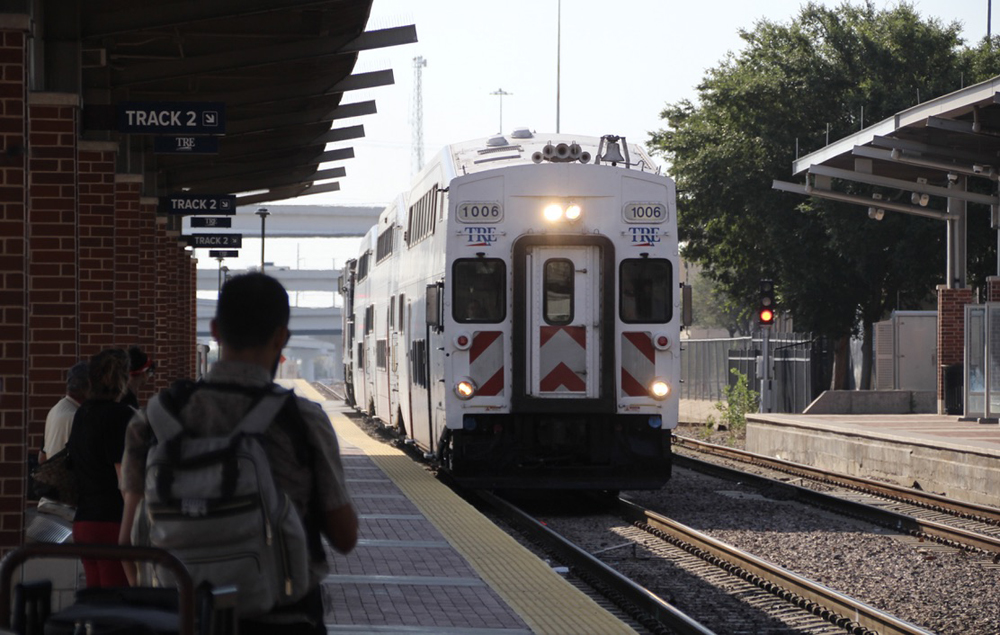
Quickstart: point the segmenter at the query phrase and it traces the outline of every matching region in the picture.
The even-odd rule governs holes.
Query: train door
[[[525,341],[527,369],[525,392],[528,397],[555,398],[601,398],[602,374],[599,369],[602,346],[601,310],[603,282],[601,248],[595,245],[534,245],[528,247],[525,254],[526,290],[527,305],[525,311],[527,330]]]
[[[388,313],[388,345],[387,357],[388,393],[388,409],[386,413],[386,423],[394,427],[398,422],[397,414],[399,407],[398,368],[396,356],[398,337],[396,321],[396,296],[391,296]]]

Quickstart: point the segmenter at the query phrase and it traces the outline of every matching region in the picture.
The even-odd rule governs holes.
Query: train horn
[[[559,143],[555,149],[556,159],[561,161],[565,161],[569,159],[570,155],[570,149],[568,144],[563,143]]]
[[[569,145],[569,158],[572,160],[577,160],[581,157],[582,150],[581,146],[575,142]]]
[[[544,158],[542,151],[535,151],[531,156],[532,161],[537,164],[543,162]]]
[[[542,150],[542,154],[544,159],[551,160],[555,156],[556,152],[555,146],[549,143],[544,146]]]
[[[591,158],[591,154],[587,151],[582,151],[580,155],[579,160],[580,162],[585,164],[590,162]]]

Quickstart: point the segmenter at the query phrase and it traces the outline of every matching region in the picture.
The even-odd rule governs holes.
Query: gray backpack
[[[301,599],[308,589],[308,547],[303,522],[289,497],[276,487],[261,438],[287,400],[294,397],[292,392],[273,386],[264,393],[230,434],[216,437],[195,437],[186,432],[176,413],[163,403],[164,393],[150,400],[146,413],[157,441],[148,452],[143,519],[150,545],[169,550],[187,566],[196,586],[206,580],[215,587],[236,586],[239,617],[254,617]],[[158,585],[174,586],[168,572],[158,568],[153,572]]]

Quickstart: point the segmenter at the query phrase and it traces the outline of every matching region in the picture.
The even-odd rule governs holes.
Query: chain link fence
[[[725,387],[736,384],[736,378],[730,370],[735,369],[748,377],[748,385],[755,391],[760,391],[758,368],[762,342],[759,336],[752,337],[681,340],[681,399],[700,400],[716,402],[725,400]],[[832,351],[825,338],[813,338],[810,334],[792,333],[776,333],[768,340],[774,367],[773,387],[775,411],[789,413],[802,412],[830,383],[832,368]]]

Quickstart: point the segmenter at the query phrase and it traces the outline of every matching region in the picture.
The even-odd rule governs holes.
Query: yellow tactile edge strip
[[[330,403],[326,408],[339,437],[363,450],[394,482],[479,574],[522,618],[536,634],[585,634],[604,635],[635,632],[574,587],[512,538],[500,530],[473,507],[457,496],[401,451],[372,439],[339,411],[339,406]]]

